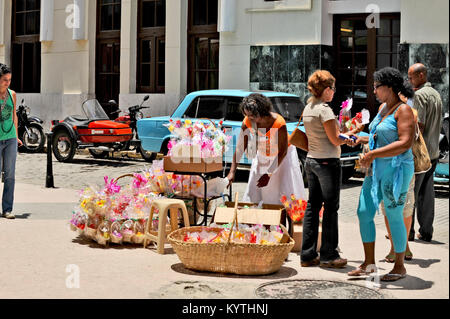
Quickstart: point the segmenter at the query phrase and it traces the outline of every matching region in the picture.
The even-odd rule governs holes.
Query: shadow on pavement
[[[125,243],[121,245],[119,244],[110,243],[109,242],[107,246],[100,245],[95,241],[91,239],[85,237],[81,235],[73,239],[72,242],[78,244],[86,246],[89,246],[89,248],[104,249],[116,249],[120,250],[129,249],[143,249],[143,245],[141,244]]]
[[[427,268],[431,266],[433,264],[437,263],[441,261],[440,259],[421,259],[413,258],[413,259],[409,261],[405,261],[405,266],[409,265],[407,264],[412,264],[417,265],[421,268]]]
[[[381,286],[382,289],[393,290],[423,290],[428,289],[432,287],[434,283],[433,281],[427,281],[417,277],[408,275],[404,278],[393,282],[386,282],[382,281],[380,282]],[[394,287],[387,287],[389,286],[396,286]]]
[[[282,266],[278,272],[272,274],[266,275],[254,275],[256,276],[251,275],[245,276],[247,275],[226,274],[210,272],[205,272],[192,270],[185,268],[182,263],[178,263],[171,266],[173,271],[184,274],[191,275],[207,277],[221,277],[234,278],[257,279],[283,279],[292,277],[297,275],[298,273],[295,269],[288,267]]]
[[[18,219],[27,219],[32,215],[29,213],[23,213],[19,215],[15,215],[15,218]]]
[[[124,167],[128,166],[135,165],[135,163],[126,163],[131,161],[128,159],[126,159],[127,162],[124,161],[126,160],[120,159],[109,160],[105,159],[81,159],[74,158],[71,162],[66,164],[71,164],[92,165],[102,166],[119,167]]]
[[[422,244],[429,245],[444,245],[447,243],[436,241],[437,240],[432,240],[429,242],[423,240],[417,239],[415,239],[415,242]]]
[[[408,275],[404,278],[393,282],[380,281],[381,289],[392,290],[423,290],[428,289],[432,287],[434,283],[433,281],[426,281],[420,278],[413,276]],[[350,277],[346,280],[355,282],[358,281],[368,281],[370,277],[368,276],[362,276],[358,277]],[[383,273],[379,275],[381,277],[385,274]]]

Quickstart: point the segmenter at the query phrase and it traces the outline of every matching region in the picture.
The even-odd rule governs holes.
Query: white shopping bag
[[[220,178],[218,177],[207,181],[207,197],[221,196],[224,192],[225,188],[228,186],[229,182],[230,181],[226,178]],[[191,191],[191,195],[192,194],[197,197],[202,198],[204,197],[204,186],[203,181],[201,185],[201,186]]]

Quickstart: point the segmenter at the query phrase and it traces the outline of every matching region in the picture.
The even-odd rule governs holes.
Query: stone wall
[[[278,46],[250,46],[250,90],[270,90],[295,94],[305,103],[309,95],[307,88],[308,77],[317,69],[323,69],[332,70],[333,63],[332,58],[332,47],[323,45],[282,45]]]
[[[440,93],[443,103],[443,112],[449,112],[449,48],[448,44],[412,44],[404,43],[399,45],[399,57],[398,68],[407,78],[407,74],[409,66],[415,63],[422,63],[428,68],[428,80],[436,90]]]

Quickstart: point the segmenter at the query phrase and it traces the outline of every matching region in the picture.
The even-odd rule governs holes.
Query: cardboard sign
[[[277,226],[280,225],[281,210],[255,209],[247,208],[245,209],[238,209],[237,216],[238,222],[241,224],[252,224],[273,225]],[[229,223],[233,221],[234,213],[234,208],[222,207],[217,207],[214,218],[214,222],[218,224],[224,224]]]
[[[189,158],[164,156],[164,170],[167,172],[184,172],[203,173],[207,173],[219,171],[223,169],[221,157],[212,158],[208,158],[190,157]]]

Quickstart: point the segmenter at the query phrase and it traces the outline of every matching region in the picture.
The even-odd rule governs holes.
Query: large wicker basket
[[[206,243],[184,242],[183,239],[186,232],[200,232],[206,228],[210,231],[220,232],[221,228],[211,228],[200,226],[193,226],[179,229],[169,234],[168,238],[174,250],[185,267],[189,269],[222,273],[230,273],[244,275],[261,275],[273,273],[279,270],[293,247],[295,242],[291,237],[289,243],[268,245],[235,243]]]
[[[168,239],[179,258],[186,268],[196,270],[223,273],[230,273],[242,275],[263,275],[273,273],[279,270],[296,242],[289,236],[289,242],[269,245],[242,243],[236,243],[231,241],[229,236],[227,243],[206,243],[184,242],[184,235],[188,232],[200,232],[204,229],[218,233],[223,229],[200,226],[192,226],[179,229],[169,234]],[[237,217],[237,204],[238,194],[236,194],[235,211],[231,229],[238,224]]]

